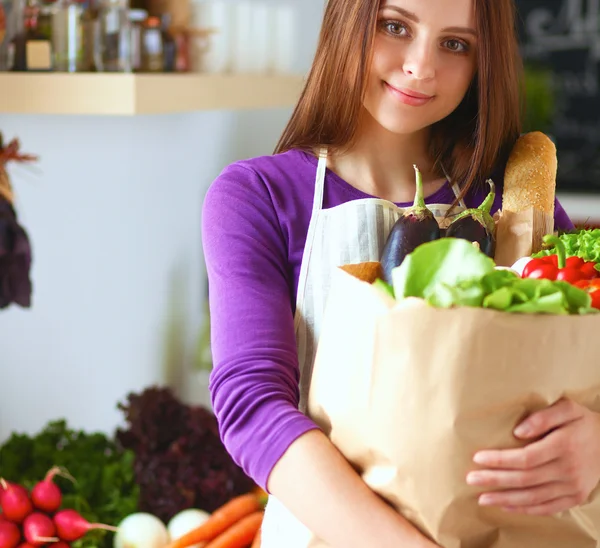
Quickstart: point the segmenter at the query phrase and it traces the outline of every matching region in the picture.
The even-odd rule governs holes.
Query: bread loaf
[[[544,134],[540,132],[531,132],[520,137],[513,148],[506,166],[504,184],[502,210],[507,211],[520,212],[532,207],[549,214],[554,214],[555,195],[556,189],[557,161],[556,148],[553,142]]]
[[[557,163],[556,147],[552,141],[543,133],[536,131],[521,136],[517,141],[511,153],[506,166],[502,202],[502,211],[509,213],[520,213],[532,209],[533,221],[532,252],[535,253],[541,249],[543,235],[554,232],[554,214],[556,187]]]

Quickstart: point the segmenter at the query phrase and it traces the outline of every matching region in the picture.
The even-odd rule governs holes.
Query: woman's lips
[[[385,85],[388,91],[396,98],[405,104],[412,106],[422,106],[430,102],[433,97],[426,95],[407,89],[399,89],[392,86],[385,82]]]

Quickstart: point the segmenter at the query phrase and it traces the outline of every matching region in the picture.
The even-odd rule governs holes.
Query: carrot
[[[245,548],[254,540],[261,526],[263,519],[263,511],[256,511],[251,514],[246,516],[237,522],[224,532],[213,540],[207,544],[205,548]]]
[[[260,548],[261,546],[261,541],[262,533],[261,535],[262,530],[263,529],[259,528],[254,538],[251,548]]]
[[[253,494],[249,493],[235,497],[213,512],[206,522],[179,538],[169,543],[165,548],[186,548],[195,544],[207,541],[211,541],[242,519],[251,514],[262,510],[264,506],[263,500]]]

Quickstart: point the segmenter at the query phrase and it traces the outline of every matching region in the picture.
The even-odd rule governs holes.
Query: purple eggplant
[[[464,239],[477,244],[482,252],[489,257],[494,258],[496,244],[495,233],[495,223],[490,213],[495,197],[495,186],[492,180],[488,180],[490,191],[480,206],[476,208],[467,209],[455,218],[446,230],[445,237],[450,237]]]
[[[422,175],[415,164],[416,182],[416,189],[413,207],[408,208],[393,226],[383,248],[380,262],[382,267],[383,280],[392,285],[392,270],[397,267],[404,261],[405,257],[411,253],[420,245],[441,238],[439,225],[433,214],[426,206],[424,198]]]

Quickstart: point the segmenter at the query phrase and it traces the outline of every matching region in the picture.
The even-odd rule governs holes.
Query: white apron
[[[404,211],[388,200],[369,198],[351,201],[329,209],[322,209],[327,160],[327,150],[321,150],[316,176],[313,208],[301,265],[296,302],[295,327],[300,373],[300,411],[306,412],[310,382],[323,313],[333,271],[341,265],[369,261],[379,261],[384,245],[393,225]],[[312,533],[292,515],[276,498],[270,495],[263,522],[261,548],[308,548]],[[447,204],[427,205],[439,221],[451,207]],[[467,208],[463,201],[453,210],[457,213]],[[458,197],[459,191],[458,185],[453,185],[453,191]]]

